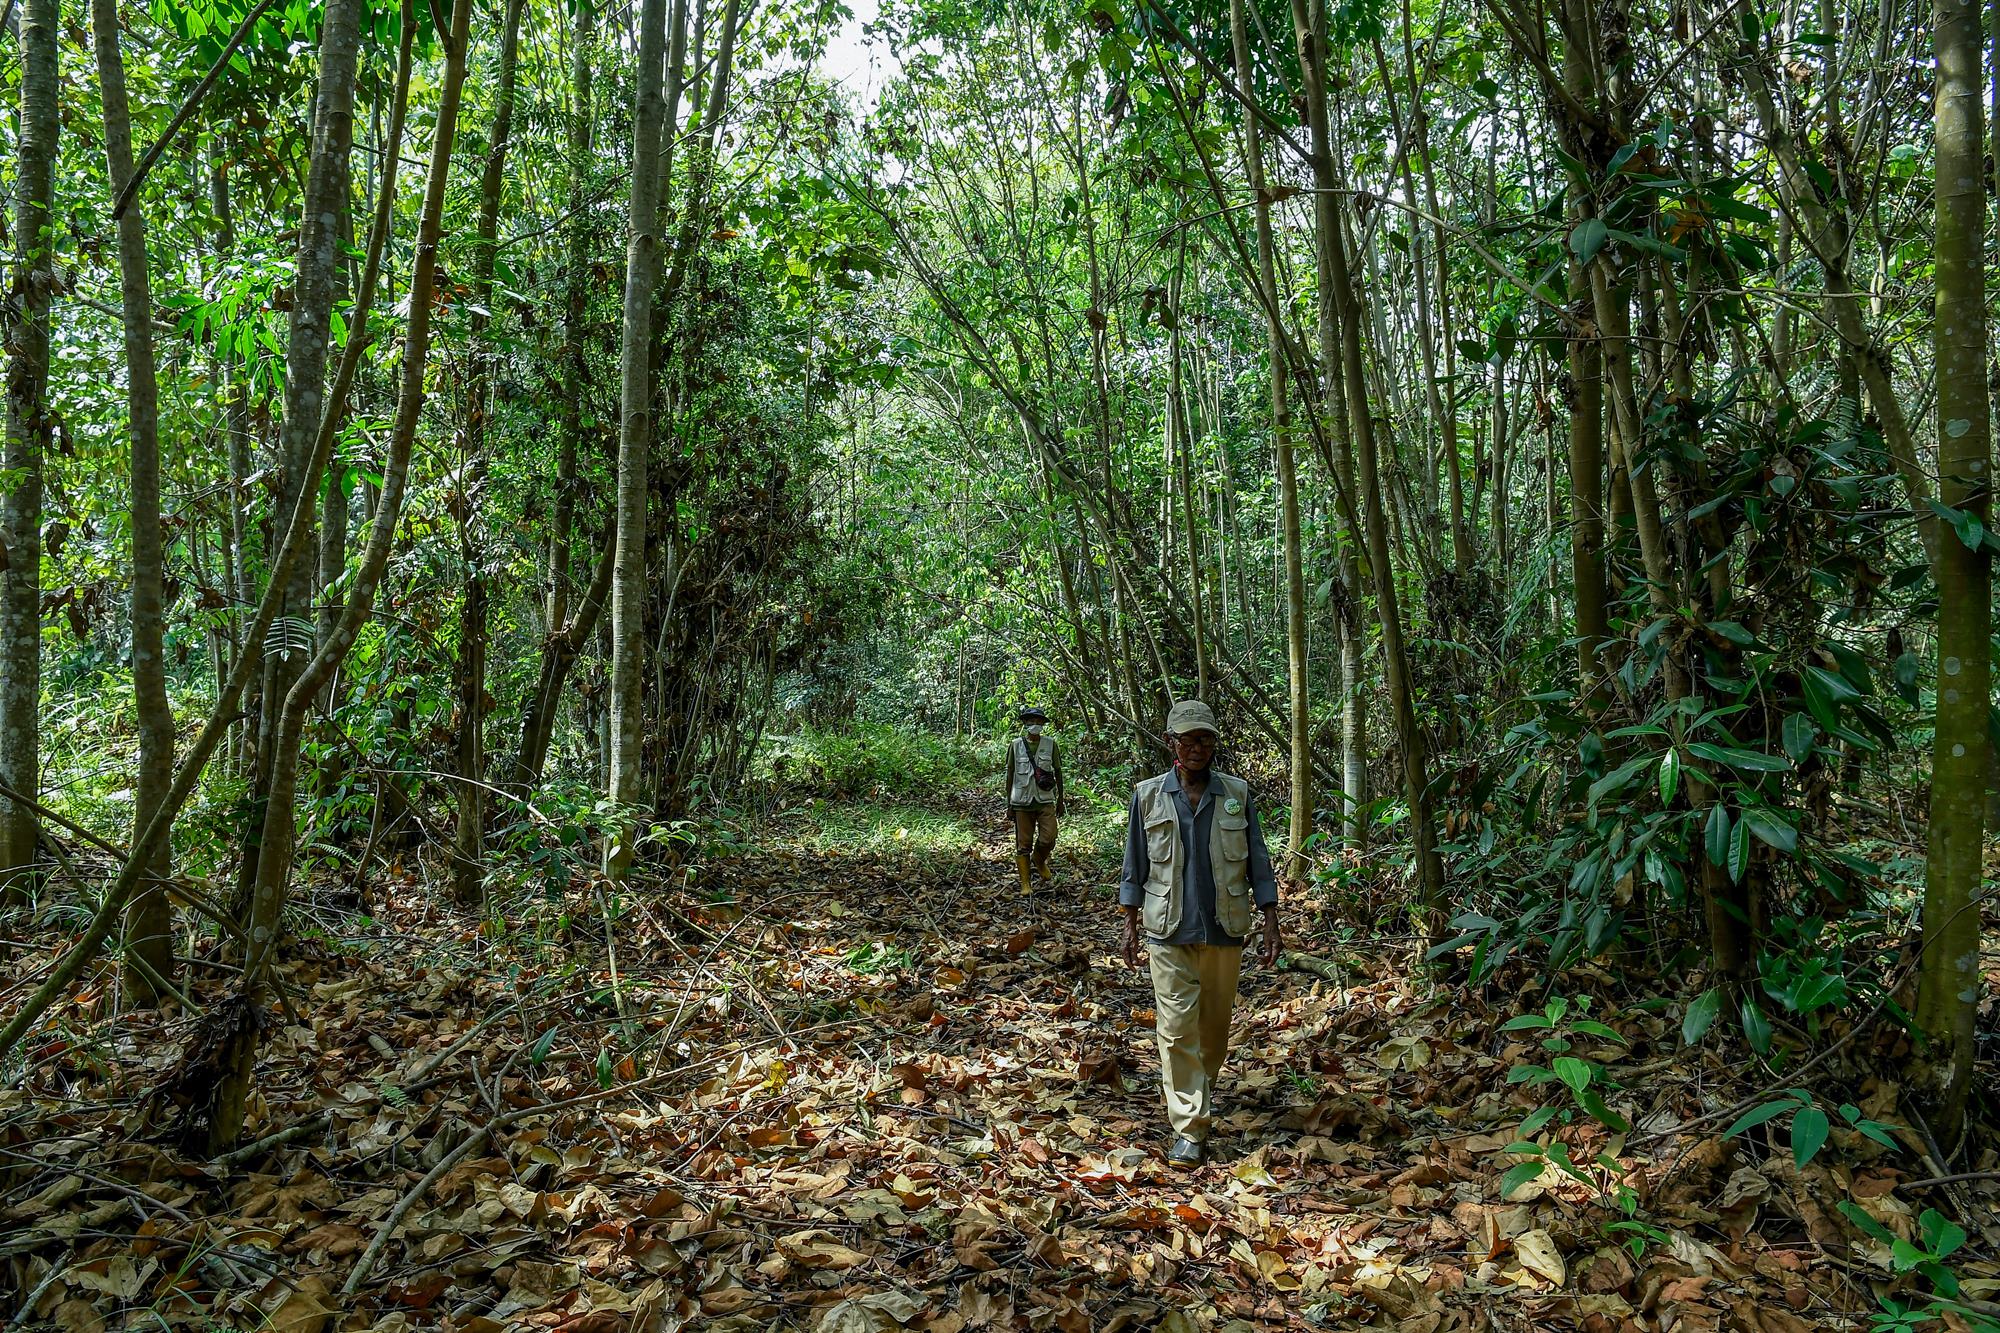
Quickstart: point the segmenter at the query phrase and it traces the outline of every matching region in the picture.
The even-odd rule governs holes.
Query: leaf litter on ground
[[[578,907],[567,932],[512,940],[451,919],[409,881],[385,885],[369,939],[303,941],[282,971],[290,1010],[272,1017],[246,1149],[211,1163],[174,1141],[171,1109],[148,1097],[188,1055],[199,1024],[146,1013],[96,1019],[108,974],[40,1036],[24,1079],[0,1095],[0,1277],[18,1326],[92,1333],[115,1328],[627,1333],[676,1328],[870,1330],[1379,1328],[1777,1333],[1867,1326],[1880,1292],[1909,1289],[1889,1250],[1842,1215],[1844,1201],[1899,1238],[1920,1235],[1899,1158],[1852,1132],[1803,1167],[1772,1137],[1723,1138],[1709,1118],[1755,1086],[1654,1011],[1621,1008],[1608,978],[1579,974],[1617,1040],[1593,1056],[1647,1072],[1610,1103],[1659,1146],[1643,1159],[1587,1117],[1537,1131],[1582,1163],[1606,1154],[1636,1191],[1638,1226],[1553,1165],[1502,1192],[1540,1091],[1507,1081],[1540,1048],[1504,1027],[1518,993],[1429,987],[1395,946],[1296,932],[1338,964],[1269,972],[1247,965],[1209,1165],[1185,1175],[1166,1166],[1149,987],[1113,955],[1111,892],[1078,862],[1054,892],[1021,899],[1005,848],[973,844],[960,857],[804,848],[753,851],[621,896],[615,986],[597,910]],[[1969,1299],[2000,1294],[1991,1206],[1961,1275]],[[1893,1120],[1899,1089],[1880,1076],[1863,1086],[1868,1116]]]

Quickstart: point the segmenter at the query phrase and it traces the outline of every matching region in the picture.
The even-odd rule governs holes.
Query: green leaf
[[[1711,806],[1705,829],[1705,849],[1710,864],[1720,867],[1727,866],[1731,827],[1731,821],[1726,807],[1718,802]]]
[[[1802,763],[1812,752],[1817,736],[1817,729],[1814,721],[1807,713],[1787,713],[1781,727],[1783,747],[1794,763]]]
[[[1951,525],[1961,541],[1968,549],[1975,552],[1979,551],[1984,541],[1985,530],[1978,515],[1972,511],[1952,508],[1932,499],[1929,504],[1933,511]]]
[[[1686,746],[1690,753],[1713,762],[1748,771],[1769,772],[1788,772],[1792,766],[1787,758],[1739,748],[1721,746],[1708,742],[1691,742]]]
[[[1733,1137],[1745,1130],[1767,1122],[1795,1108],[1797,1103],[1789,1098],[1763,1104],[1744,1114],[1724,1133],[1724,1138]]]
[[[1500,1192],[1503,1199],[1509,1198],[1513,1193],[1541,1175],[1545,1164],[1540,1160],[1531,1160],[1514,1165],[1503,1174],[1500,1184]]]
[[[1574,1093],[1581,1093],[1591,1085],[1595,1075],[1595,1068],[1588,1062],[1572,1056],[1560,1056],[1553,1061],[1552,1068],[1557,1077]]]
[[[1919,1225],[1931,1258],[1935,1260],[1943,1260],[1963,1245],[1968,1234],[1958,1225],[1933,1208],[1927,1208],[1920,1217]]]
[[[1838,1210],[1865,1235],[1882,1243],[1892,1245],[1900,1239],[1883,1224],[1851,1201],[1841,1200],[1836,1205]]]
[[[1569,234],[1568,245],[1573,255],[1581,262],[1587,264],[1600,252],[1609,238],[1609,230],[1601,218],[1588,217],[1581,220]]]
[[[1741,1014],[1745,1035],[1753,1049],[1760,1055],[1768,1053],[1771,1045],[1773,1031],[1768,1019],[1764,1016],[1754,1000],[1747,998],[1742,1003]]]
[[[1672,261],[1684,260],[1687,256],[1687,251],[1650,235],[1619,230],[1610,230],[1609,235],[1624,244],[1638,250],[1654,254]]]
[[[595,1064],[595,1074],[601,1088],[608,1089],[614,1084],[614,1065],[608,1048],[601,1048]]]
[[[1557,1113],[1556,1107],[1541,1107],[1528,1116],[1517,1130],[1517,1138],[1525,1139],[1537,1132],[1551,1121]]]
[[[1747,869],[1750,856],[1750,824],[1747,811],[1733,829],[1728,850],[1727,868],[1732,881],[1740,883]]]
[[[1742,817],[1742,824],[1768,845],[1784,853],[1790,854],[1796,852],[1798,841],[1798,829],[1768,809],[1751,809],[1745,811]]]
[[[1815,1105],[1799,1109],[1792,1123],[1792,1147],[1796,1165],[1802,1168],[1813,1159],[1827,1140],[1830,1126],[1827,1115]]]
[[[1600,1123],[1618,1133],[1628,1132],[1631,1126],[1626,1119],[1608,1107],[1599,1093],[1593,1089],[1583,1089],[1576,1092],[1577,1100],[1584,1110]]]
[[[1678,788],[1681,764],[1678,750],[1671,748],[1665,752],[1660,761],[1658,775],[1658,785],[1662,806],[1671,806]]]
[[[1550,1019],[1539,1013],[1527,1013],[1511,1018],[1501,1025],[1501,1031],[1541,1030],[1550,1028],[1554,1026]]]
[[[1684,1043],[1691,1045],[1701,1040],[1719,1015],[1724,994],[1720,987],[1711,987],[1690,1004],[1684,1017],[1682,1031]]]
[[[1630,761],[1591,785],[1588,795],[1588,804],[1594,808],[1601,798],[1626,786],[1645,768],[1654,762],[1649,754]]]

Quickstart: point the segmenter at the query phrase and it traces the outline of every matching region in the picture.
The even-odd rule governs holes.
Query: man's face
[[[1213,732],[1199,730],[1169,736],[1175,758],[1184,770],[1199,772],[1205,771],[1211,765],[1216,747],[1216,737]]]

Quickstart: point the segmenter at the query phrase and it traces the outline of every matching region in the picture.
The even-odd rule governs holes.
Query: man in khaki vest
[[[1275,965],[1282,946],[1277,916],[1277,884],[1247,783],[1212,767],[1217,738],[1216,718],[1206,704],[1191,700],[1176,704],[1168,716],[1167,739],[1174,756],[1174,769],[1138,784],[1131,802],[1120,897],[1124,918],[1121,951],[1128,966],[1138,968],[1141,929],[1148,947],[1165,1102],[1173,1136],[1167,1160],[1183,1168],[1200,1165],[1213,1113],[1213,1088],[1225,1061],[1243,947],[1255,921],[1253,907],[1262,912],[1262,964]]]
[[[1039,707],[1024,707],[1017,716],[1023,731],[1010,742],[1006,776],[1009,817],[1015,838],[1016,864],[1020,891],[1025,897],[1031,893],[1030,869],[1046,888],[1051,884],[1050,858],[1058,836],[1058,818],[1066,813],[1066,789],[1055,739],[1046,735],[1047,715]]]

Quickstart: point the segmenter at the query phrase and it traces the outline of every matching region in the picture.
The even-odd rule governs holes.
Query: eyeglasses
[[[1213,749],[1217,743],[1214,735],[1209,733],[1196,733],[1189,735],[1177,735],[1172,738],[1173,742],[1182,748],[1189,749]]]

